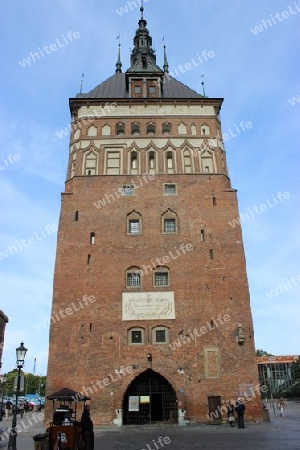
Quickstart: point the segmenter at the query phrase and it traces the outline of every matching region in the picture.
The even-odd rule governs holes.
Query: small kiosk
[[[91,398],[84,396],[80,393],[68,388],[64,388],[46,397],[48,400],[52,400],[53,404],[53,420],[50,424],[50,427],[46,430],[49,434],[49,450],[52,450],[56,449],[55,444],[59,443],[58,448],[62,450],[66,449],[71,450],[77,450],[82,448],[82,441],[80,417],[77,417],[77,407],[79,402],[85,402]]]

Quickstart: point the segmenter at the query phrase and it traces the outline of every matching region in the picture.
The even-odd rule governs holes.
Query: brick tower
[[[201,96],[171,76],[165,49],[163,70],[158,65],[142,7],[141,16],[135,36],[129,69],[123,74],[119,50],[115,74],[89,92],[70,99],[72,122],[69,163],[65,191],[62,196],[54,281],[47,387],[48,394],[66,386],[90,396],[92,416],[95,424],[125,424],[205,422],[218,423],[226,416],[224,406],[228,400],[245,397],[248,418],[260,420],[262,416],[251,312],[241,228],[228,223],[239,216],[236,192],[232,187],[228,175],[219,114],[223,99]]]

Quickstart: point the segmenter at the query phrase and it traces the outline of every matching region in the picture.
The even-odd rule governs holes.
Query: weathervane
[[[82,71],[82,74],[80,82],[80,94],[82,94],[82,90],[83,84],[84,73]]]

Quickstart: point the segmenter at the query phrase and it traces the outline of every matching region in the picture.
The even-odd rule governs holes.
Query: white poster
[[[129,405],[128,410],[131,411],[139,411],[139,396],[130,396],[129,399]]]

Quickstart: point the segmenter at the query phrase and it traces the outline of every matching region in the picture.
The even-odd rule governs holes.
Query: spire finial
[[[203,96],[206,97],[205,92],[205,88],[204,75],[205,77],[204,73],[204,71],[201,76],[202,79],[201,86],[202,84]]]
[[[118,41],[119,39],[118,50],[118,59],[116,65],[116,71],[114,72],[118,73],[122,73],[122,69],[121,56],[121,50],[120,33],[117,37]]]
[[[169,73],[169,66],[167,58],[166,50],[166,46],[164,43],[164,65],[163,67],[165,75],[167,73]],[[163,36],[163,40],[164,42],[164,38]]]
[[[80,94],[82,94],[82,90],[83,84],[84,73],[82,71],[82,74],[80,82]]]
[[[141,2],[141,6],[140,10],[141,14],[141,20],[145,19],[144,18],[143,16],[144,8],[144,4],[143,0]]]

